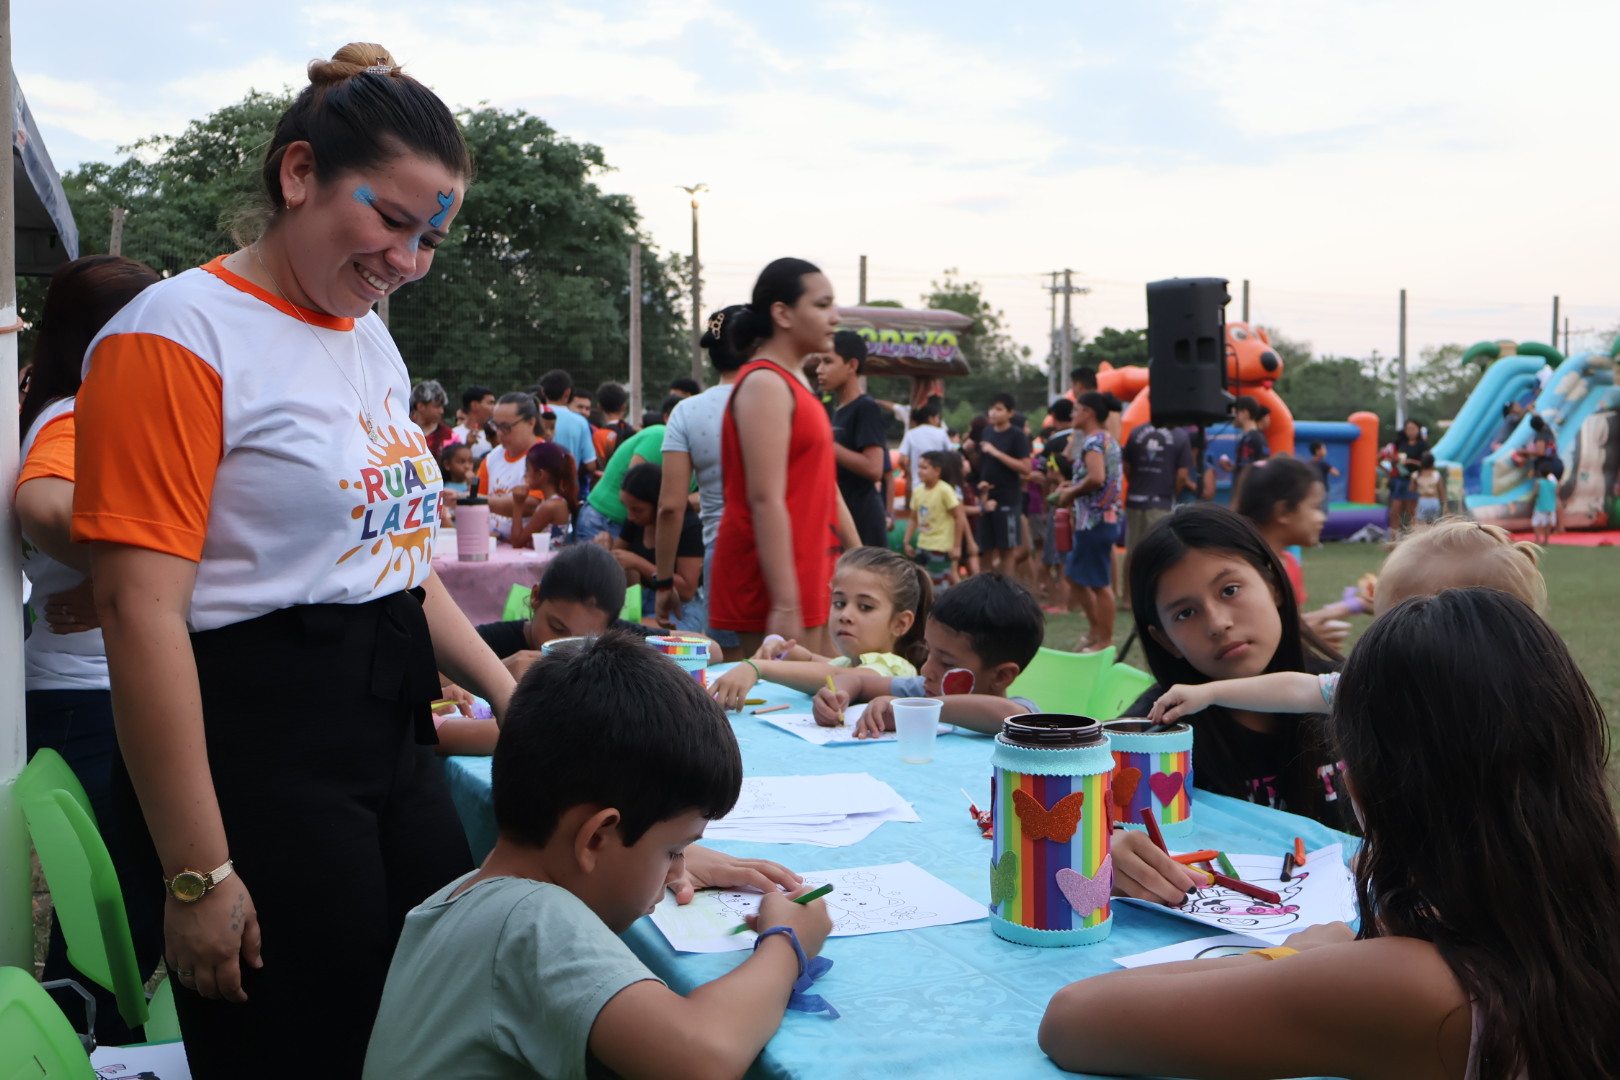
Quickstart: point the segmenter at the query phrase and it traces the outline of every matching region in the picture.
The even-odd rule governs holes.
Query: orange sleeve
[[[78,442],[72,538],[77,542],[107,541],[150,549],[196,561],[201,558],[215,475],[224,450],[221,377],[196,355],[166,337],[131,332],[110,336],[100,341],[76,401],[77,417],[95,436]]]
[[[487,467],[487,454],[484,459],[480,459],[477,471],[478,486],[477,491],[478,495],[488,498],[489,492],[489,475]]]
[[[75,428],[73,412],[68,412],[49,421],[36,437],[18,477],[17,487],[30,480],[41,478],[57,478],[72,483],[75,479]]]

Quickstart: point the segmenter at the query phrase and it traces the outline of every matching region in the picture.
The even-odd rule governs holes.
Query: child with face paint
[[[1559,635],[1519,598],[1495,589],[1459,588],[1409,598],[1378,617],[1347,662],[1325,732],[1348,768],[1342,795],[1356,806],[1365,838],[1353,870],[1361,920],[1359,934],[1341,922],[1310,927],[1277,948],[1112,972],[1072,984],[1052,998],[1040,1027],[1039,1043],[1061,1068],[1090,1073],[1200,1077],[1315,1075],[1489,1080],[1612,1075],[1620,1053],[1620,1026],[1593,1018],[1620,1016],[1620,930],[1612,915],[1620,889],[1620,840],[1604,774],[1608,736],[1604,712]],[[1176,1003],[1169,1023],[1128,1023],[1168,1002]]]

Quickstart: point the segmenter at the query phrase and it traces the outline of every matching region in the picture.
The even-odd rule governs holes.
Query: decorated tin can
[[[709,663],[709,644],[707,639],[700,636],[676,633],[662,636],[651,636],[646,639],[649,645],[674,661],[703,687],[707,688],[707,667]]]
[[[1192,830],[1193,759],[1193,728],[1187,723],[1176,723],[1163,732],[1149,733],[1147,720],[1121,719],[1103,724],[1110,743],[1114,765],[1111,782],[1114,819],[1130,827],[1141,828],[1141,810],[1151,808],[1165,836],[1182,836]]]
[[[1106,938],[1110,929],[1113,874],[1111,854],[1112,816],[1109,812],[1108,785],[1113,763],[1108,737],[1094,719],[1066,714],[1033,714],[1006,719],[992,754],[991,926],[996,935],[1019,944],[1049,947],[1091,944]]]

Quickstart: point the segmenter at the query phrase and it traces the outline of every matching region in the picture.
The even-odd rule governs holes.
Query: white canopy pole
[[[24,820],[12,796],[12,786],[25,760],[25,722],[22,650],[22,589],[21,556],[12,498],[19,467],[18,415],[8,403],[0,408],[0,521],[0,963],[33,971],[33,943],[29,846]],[[0,332],[0,371],[17,371],[17,303],[15,283],[15,216],[12,154],[8,153],[0,171]],[[5,130],[12,130],[12,46],[9,0],[0,0],[0,117],[6,117]]]

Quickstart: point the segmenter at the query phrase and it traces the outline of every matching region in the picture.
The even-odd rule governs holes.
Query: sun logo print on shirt
[[[415,583],[417,568],[431,563],[433,533],[438,513],[440,470],[421,433],[413,424],[403,432],[393,423],[378,424],[381,442],[368,440],[369,463],[361,469],[358,479],[339,478],[338,488],[352,491],[363,499],[349,513],[358,524],[361,543],[349,549],[335,561],[340,565],[369,546],[369,556],[382,556],[382,566],[373,587],[380,585],[392,573],[404,572],[407,583]],[[391,418],[390,394],[384,401],[384,412]],[[366,427],[363,416],[355,417],[362,430]]]

